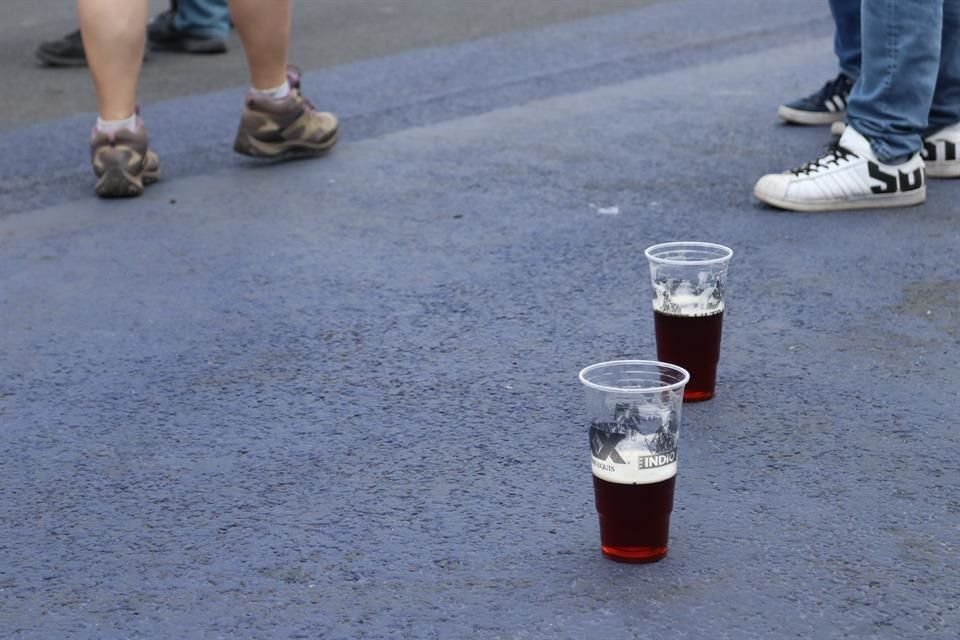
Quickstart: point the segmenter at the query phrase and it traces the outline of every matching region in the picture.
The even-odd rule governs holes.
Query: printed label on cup
[[[664,481],[677,474],[677,440],[668,433],[661,432],[648,436],[638,433],[631,434],[620,432],[609,431],[593,426],[590,430],[590,440],[592,455],[592,470],[594,475],[603,480],[620,484],[648,484]]]

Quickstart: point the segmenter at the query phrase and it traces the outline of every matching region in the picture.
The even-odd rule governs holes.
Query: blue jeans
[[[840,71],[850,78],[855,80],[859,77],[861,64],[861,0],[830,0],[829,4],[835,25],[834,51],[838,59]]]
[[[870,140],[873,150],[879,159],[886,162],[914,154],[921,149],[923,137],[960,121],[960,0],[862,0],[862,57],[861,72],[848,100],[847,119],[854,128]]]
[[[229,34],[230,26],[228,0],[178,0],[175,5],[174,27],[179,31],[202,36],[225,37]]]

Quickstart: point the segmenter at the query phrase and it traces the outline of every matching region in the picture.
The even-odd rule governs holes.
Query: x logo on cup
[[[627,436],[626,434],[606,432],[594,427],[591,430],[591,446],[594,457],[600,460],[605,460],[609,459],[616,464],[626,464],[626,462],[616,450],[616,445]]]

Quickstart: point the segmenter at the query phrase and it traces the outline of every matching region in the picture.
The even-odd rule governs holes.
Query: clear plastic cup
[[[690,382],[686,387],[684,400],[688,402],[704,401],[714,397],[717,371],[720,354],[727,274],[733,251],[726,246],[703,242],[670,242],[649,247],[644,251],[649,263],[653,295],[654,319],[658,360],[679,365],[690,372]]]
[[[690,377],[683,368],[662,362],[639,360],[622,360],[599,363],[584,368],[578,376],[585,389],[595,500],[599,520],[601,551],[607,557],[616,561],[636,563],[655,562],[665,557],[668,551],[669,528],[678,463],[678,442],[684,388]]]

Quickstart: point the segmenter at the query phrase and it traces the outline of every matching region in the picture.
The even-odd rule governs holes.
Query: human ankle
[[[251,87],[250,92],[252,95],[270,98],[274,100],[281,100],[289,96],[291,91],[291,88],[288,80],[285,80],[282,84],[276,87],[267,89],[258,89],[254,87]]]
[[[106,120],[98,116],[96,124],[97,131],[102,133],[113,134],[124,129],[132,131],[136,131],[138,125],[136,111],[133,114],[126,118],[115,120]]]

